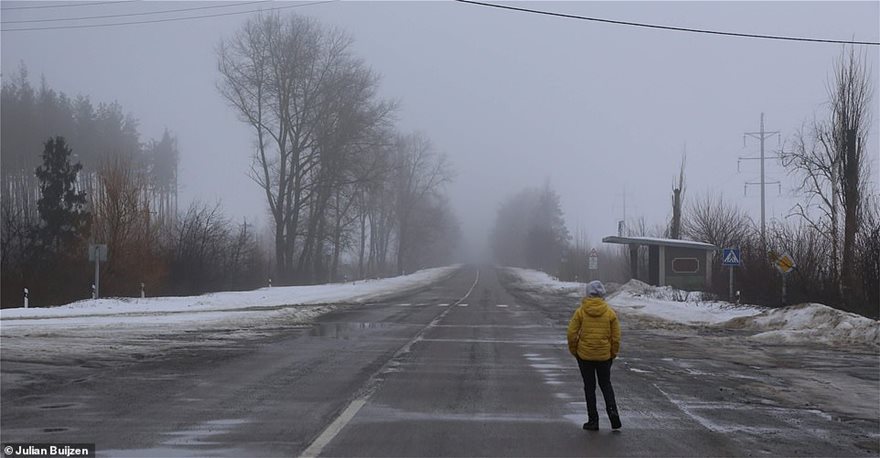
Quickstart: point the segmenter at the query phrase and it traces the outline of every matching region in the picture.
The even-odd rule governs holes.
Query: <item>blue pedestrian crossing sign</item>
[[[742,264],[742,260],[740,252],[740,249],[734,248],[724,248],[722,251],[722,266],[739,266]]]

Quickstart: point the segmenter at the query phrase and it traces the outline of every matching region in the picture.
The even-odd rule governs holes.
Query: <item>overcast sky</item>
[[[751,185],[744,197],[744,182],[758,180],[758,161],[745,162],[737,174],[737,157],[757,155],[759,145],[751,139],[743,148],[743,132],[758,130],[761,111],[765,113],[767,130],[780,130],[784,142],[811,116],[824,113],[826,83],[841,45],[787,42],[651,30],[520,13],[449,2],[335,2],[285,9],[285,14],[303,14],[348,31],[355,38],[354,51],[382,76],[381,93],[400,102],[399,126],[402,131],[421,130],[452,160],[458,175],[448,192],[471,247],[476,251],[485,241],[500,200],[520,189],[549,182],[559,192],[570,231],[585,229],[594,241],[615,233],[626,193],[627,217],[644,216],[649,224],[665,224],[670,214],[670,194],[683,149],[687,150],[687,199],[715,189],[759,219],[759,189]],[[250,133],[217,93],[216,44],[239,28],[249,15],[110,27],[12,32],[6,29],[71,24],[62,22],[12,24],[8,21],[148,12],[219,4],[212,2],[140,2],[71,7],[7,10],[16,6],[62,4],[3,1],[2,70],[5,79],[24,60],[35,84],[43,74],[51,87],[71,95],[88,95],[93,102],[116,101],[140,120],[143,139],[160,137],[165,126],[179,136],[181,199],[221,200],[228,215],[266,222],[264,197],[247,175],[252,146]],[[843,2],[562,2],[516,3],[523,7],[620,20],[748,33],[880,42],[880,2]],[[775,186],[768,187],[767,217],[785,217],[791,205],[791,180],[776,162],[767,162],[767,180],[783,179],[782,197]],[[213,10],[74,22],[92,24],[256,10],[259,4]],[[875,94],[869,149],[877,175],[879,94]],[[878,88],[878,47],[866,47],[874,86]],[[277,1],[263,8],[294,5]],[[775,139],[767,144],[769,152],[778,149]]]

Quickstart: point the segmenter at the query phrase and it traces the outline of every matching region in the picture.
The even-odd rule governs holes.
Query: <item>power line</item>
[[[487,3],[470,0],[455,0],[456,2],[501,9],[558,17],[619,25],[665,30],[739,37],[788,41],[861,45],[880,46],[880,42],[855,41],[798,37],[728,32],[703,29],[699,29],[624,21],[560,13]]]
[[[131,13],[107,15],[91,16],[86,16],[67,18],[38,19],[30,20],[2,21],[0,24],[8,24],[31,23],[48,22],[71,21],[112,18],[149,15],[209,9],[224,8],[248,5],[259,3],[266,3],[272,0],[260,0],[247,2],[187,8],[146,12]]]
[[[116,1],[86,2],[78,2],[59,5],[49,5],[31,6],[9,7],[0,7],[0,10],[6,11],[9,10],[37,9],[50,8],[75,7],[121,3],[130,3],[140,0],[118,0]]]
[[[137,21],[101,24],[78,25],[58,26],[21,28],[11,29],[0,29],[0,32],[35,31],[44,30],[77,29],[95,28],[142,24],[148,24],[210,18],[255,13],[265,11],[274,11],[316,5],[336,2],[337,0],[324,0],[319,1],[286,6],[234,12],[205,15],[171,18],[142,21]]]

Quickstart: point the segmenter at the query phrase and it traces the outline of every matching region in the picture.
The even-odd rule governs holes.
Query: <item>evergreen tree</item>
[[[86,192],[77,190],[77,176],[82,167],[80,163],[70,164],[71,149],[66,145],[64,138],[60,136],[47,140],[42,157],[43,164],[36,169],[36,175],[40,183],[40,197],[37,203],[41,224],[39,231],[39,238],[44,248],[57,252],[65,244],[87,234],[90,214],[86,211]]]
[[[497,262],[505,265],[526,267],[539,269],[549,272],[555,272],[562,257],[563,252],[570,238],[565,222],[559,196],[547,182],[542,188],[527,188],[504,201],[499,209],[492,235],[492,247]]]

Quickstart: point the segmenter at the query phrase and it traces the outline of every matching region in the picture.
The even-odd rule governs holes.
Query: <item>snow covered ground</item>
[[[145,298],[113,298],[80,301],[57,307],[0,309],[0,344],[4,359],[52,362],[98,357],[125,360],[135,357],[146,357],[173,348],[184,346],[220,346],[241,339],[257,338],[268,335],[280,327],[300,326],[345,304],[367,303],[425,287],[451,275],[461,267],[459,265],[422,270],[405,276],[340,284],[264,288],[252,291],[215,293],[198,296]]]
[[[456,265],[419,271],[412,274],[391,278],[344,283],[304,286],[263,288],[251,291],[212,293],[198,296],[141,298],[110,298],[94,300],[84,300],[57,307],[35,308],[17,308],[0,310],[0,332],[23,326],[32,326],[37,322],[39,327],[60,323],[67,326],[104,324],[125,325],[183,323],[189,321],[202,323],[230,317],[227,312],[258,312],[290,306],[370,302],[385,296],[423,287],[447,277],[460,267]]]
[[[607,299],[610,305],[620,312],[689,325],[708,325],[754,332],[750,339],[766,343],[821,343],[833,345],[852,344],[880,347],[880,322],[820,304],[801,304],[775,309],[755,305],[737,304],[722,301],[708,300],[702,293],[676,290],[670,287],[655,287],[633,279],[622,286],[613,284],[605,285],[609,291]],[[562,295],[577,298],[584,294],[584,283],[561,282],[542,272],[526,269],[508,267],[508,271],[519,277],[519,287],[540,293]]]

